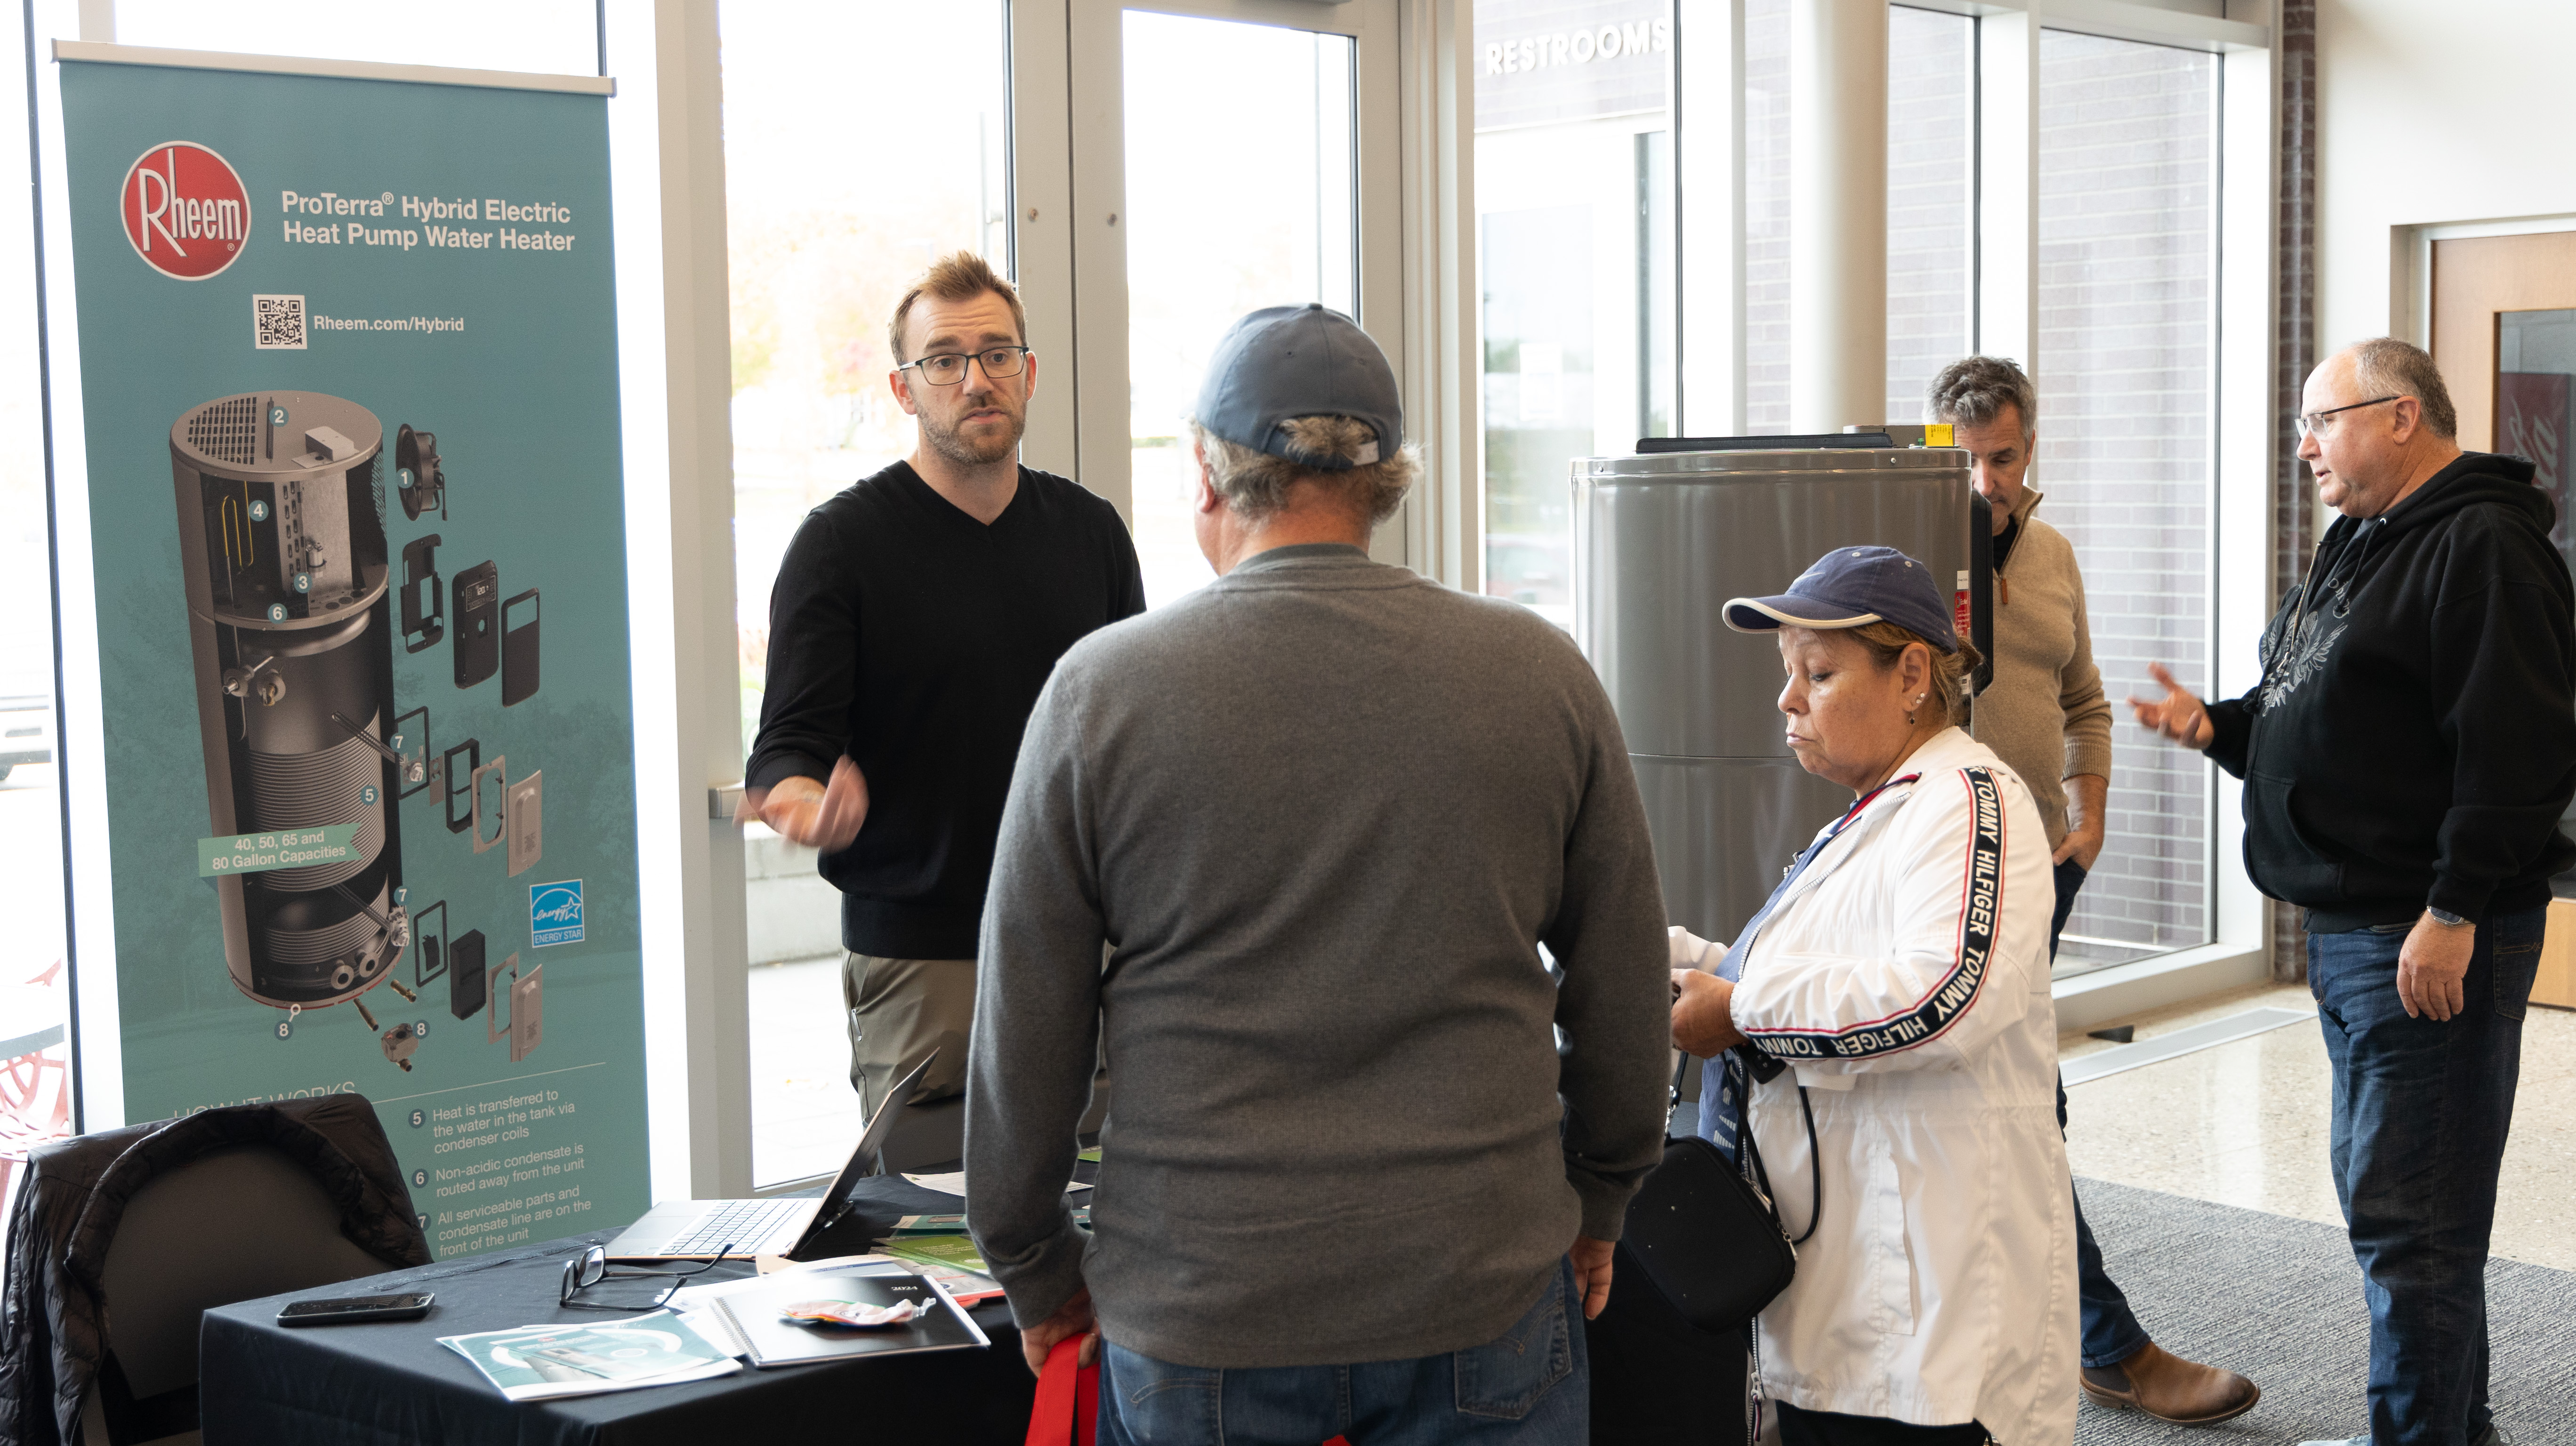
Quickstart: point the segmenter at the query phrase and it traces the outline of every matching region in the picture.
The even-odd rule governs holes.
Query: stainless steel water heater
[[[1780,593],[1814,560],[1835,546],[1893,546],[1928,564],[1983,630],[1987,555],[1983,502],[1972,489],[1967,451],[1848,445],[1844,438],[1819,447],[1782,446],[1783,439],[1711,439],[1709,447],[1757,446],[1762,450],[1698,450],[1583,459],[1574,462],[1574,633],[1614,703],[1648,813],[1669,919],[1709,939],[1731,940],[1817,829],[1850,804],[1851,792],[1806,773],[1785,744],[1784,718],[1775,705],[1784,680],[1774,637],[1729,631],[1720,612],[1728,597]]]
[[[169,439],[213,835],[249,836],[355,825],[354,846],[332,862],[217,876],[227,961],[232,981],[251,999],[293,1011],[353,1000],[393,976],[409,937],[408,915],[399,900],[402,872],[396,798],[412,780],[394,742],[388,555],[378,463],[384,431],[371,411],[341,398],[299,391],[231,396],[193,408],[175,423]]]

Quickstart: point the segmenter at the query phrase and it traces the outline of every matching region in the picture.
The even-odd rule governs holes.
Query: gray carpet
[[[2367,1431],[2368,1315],[2347,1240],[2339,1228],[2085,1179],[2079,1193],[2113,1279],[2120,1283],[2149,1333],[2178,1354],[2244,1371],[2262,1387],[2263,1399],[2251,1413],[2221,1426],[2192,1429],[2165,1425],[2136,1413],[2081,1406],[2075,1440],[2082,1446],[2212,1446],[2344,1438]],[[2488,1271],[2492,1393],[2497,1416],[2519,1446],[2576,1446],[2576,1273],[2496,1259]]]

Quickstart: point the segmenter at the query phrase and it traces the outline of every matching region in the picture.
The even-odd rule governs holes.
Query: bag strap
[[[1810,1149],[1812,1190],[1810,1220],[1806,1231],[1788,1242],[1793,1246],[1802,1245],[1813,1236],[1821,1217],[1822,1162],[1807,1086],[1798,1085],[1799,1099]],[[1787,1233],[1748,1116],[1737,1130],[1749,1176],[1758,1183],[1767,1210],[1785,1238]],[[1767,1056],[1759,1056],[1748,1044],[1738,1046],[1774,1068],[1747,1071],[1753,1083],[1760,1083],[1787,1067]],[[1668,1089],[1670,1107],[1677,1110],[1680,1102],[1678,1092],[1692,1057],[1685,1052]],[[1702,1089],[1708,1087],[1704,1067]]]
[[[1078,1365],[1080,1347],[1086,1336],[1076,1335],[1058,1342],[1049,1353],[1037,1385],[1025,1446],[1095,1446],[1100,1368],[1096,1360],[1089,1366]],[[1322,1446],[1350,1446],[1345,1437],[1337,1436]]]
[[[1079,1366],[1079,1350],[1086,1336],[1078,1334],[1057,1342],[1049,1353],[1036,1388],[1025,1446],[1095,1446],[1099,1365]]]

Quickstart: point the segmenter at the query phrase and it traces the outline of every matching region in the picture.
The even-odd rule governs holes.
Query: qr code
[[[254,295],[255,349],[307,349],[307,334],[305,297],[301,295]]]

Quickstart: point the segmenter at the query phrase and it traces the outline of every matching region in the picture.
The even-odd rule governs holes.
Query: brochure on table
[[[107,847],[114,965],[124,1118],[141,1122],[223,1105],[355,1092],[376,1103],[433,1249],[442,1258],[624,1222],[648,1206],[630,665],[604,81],[535,89],[126,62],[93,45],[58,61],[67,255],[78,370],[56,346],[55,394],[77,389],[75,444],[57,446],[57,489],[84,486],[95,603]]]
[[[438,1338],[469,1361],[510,1400],[519,1401],[575,1396],[712,1378],[741,1370],[731,1350],[712,1344],[677,1312],[661,1310],[630,1318],[595,1323],[556,1324]]]
[[[894,1266],[856,1263],[844,1266],[773,1273],[721,1289],[706,1301],[703,1309],[720,1324],[728,1347],[762,1369],[866,1355],[888,1355],[988,1346],[989,1338],[935,1280]],[[905,1305],[917,1312],[893,1323],[863,1328],[817,1322],[813,1318],[823,1306],[854,1313]]]

